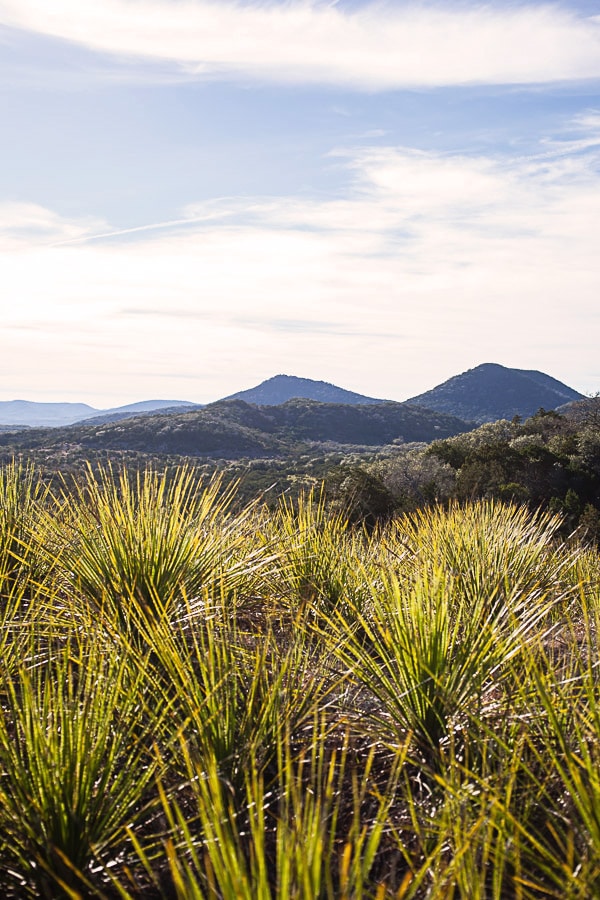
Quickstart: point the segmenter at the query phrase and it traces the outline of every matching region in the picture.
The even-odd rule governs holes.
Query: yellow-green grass
[[[600,566],[596,550],[557,539],[558,519],[511,505],[485,502],[430,509],[393,521],[371,534],[353,528],[316,493],[270,512],[258,503],[233,514],[230,494],[215,480],[199,485],[188,470],[134,474],[105,468],[53,494],[33,469],[14,464],[0,472],[0,885],[6,897],[293,898],[584,898],[600,896],[600,712],[597,633],[600,610]]]

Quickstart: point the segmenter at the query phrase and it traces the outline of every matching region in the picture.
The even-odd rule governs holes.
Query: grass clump
[[[78,596],[94,613],[110,618],[122,631],[130,629],[133,623],[170,621],[190,606],[201,605],[207,595],[226,593],[230,597],[249,589],[254,574],[265,558],[264,549],[253,545],[247,524],[253,509],[236,517],[228,513],[234,489],[223,490],[220,478],[216,477],[204,485],[199,484],[192,469],[159,472],[153,469],[131,475],[125,470],[116,473],[109,467],[94,472],[90,468],[84,481],[64,490],[60,498],[61,516],[54,511],[49,521],[49,530],[62,546],[58,553],[64,587],[73,596]]]
[[[86,641],[77,646],[71,642],[41,665],[27,665],[26,660],[3,684],[3,706],[0,721],[0,822],[5,844],[0,862],[0,872],[15,891],[34,896],[60,896],[62,891],[75,896],[85,888],[92,868],[98,874],[120,857],[125,845],[124,823],[139,818],[158,765],[150,753],[151,739],[143,723],[140,707],[142,692],[139,678],[133,681],[127,661],[116,654],[107,654],[101,643]]]
[[[355,900],[478,898],[588,898],[600,893],[600,713],[597,636],[600,613],[600,564],[595,550],[558,539],[558,519],[509,505],[485,502],[433,509],[392,521],[369,534],[352,526],[314,494],[269,510],[256,504],[233,513],[233,493],[215,480],[199,484],[188,469],[166,472],[89,471],[83,482],[49,491],[31,470],[12,466],[2,471],[0,523],[0,885],[7,897],[84,898],[317,898]]]

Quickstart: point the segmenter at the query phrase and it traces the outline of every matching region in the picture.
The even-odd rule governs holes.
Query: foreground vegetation
[[[9,465],[0,470],[0,884],[6,897],[228,898],[586,898],[600,895],[600,701],[597,640],[600,611],[600,566],[597,551],[575,538],[559,539],[560,517],[495,500],[457,503],[396,517],[366,532],[310,494],[269,509],[258,502],[241,507],[214,477],[199,487],[193,470],[89,471],[85,479],[49,487],[30,466]]]

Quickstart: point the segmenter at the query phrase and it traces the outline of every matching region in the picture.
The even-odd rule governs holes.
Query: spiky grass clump
[[[172,894],[179,900],[207,900],[214,897],[251,899],[257,898],[346,898],[375,896],[378,855],[385,841],[387,819],[399,781],[403,759],[399,756],[391,766],[382,791],[375,780],[374,749],[368,752],[360,771],[352,760],[348,740],[332,747],[326,721],[317,715],[307,733],[307,742],[301,747],[282,729],[275,768],[269,779],[252,755],[247,760],[243,785],[236,794],[223,778],[214,758],[199,766],[183,744],[189,784],[193,786],[194,829],[177,799],[161,791],[163,807],[171,832],[164,845]],[[150,855],[138,844],[138,855],[151,878],[153,869]],[[376,892],[378,899],[388,895],[382,879]]]
[[[49,493],[48,486],[43,482],[33,466],[14,461],[0,469],[0,602],[11,592],[19,581],[40,580],[47,566],[47,562],[40,551],[41,525],[42,512]]]
[[[142,815],[144,802],[158,765],[151,751],[152,740],[143,721],[144,695],[140,678],[132,679],[127,659],[116,654],[106,654],[106,646],[84,640],[78,648],[72,641],[42,665],[21,665],[19,672],[3,683],[4,701],[0,719],[0,827],[6,843],[0,861],[0,875],[23,895],[55,897],[62,893],[73,897],[86,888],[92,867],[100,872],[120,857],[126,843],[124,826]]]
[[[294,610],[302,609],[327,612],[349,603],[359,608],[369,593],[363,576],[369,554],[369,543],[366,535],[350,526],[343,513],[328,511],[324,496],[311,491],[300,495],[295,503],[283,498],[267,526],[266,532],[279,561],[279,569],[275,591],[285,605]]]
[[[246,760],[252,759],[264,769],[275,762],[283,733],[298,736],[318,711],[327,708],[338,681],[324,667],[319,649],[310,644],[307,633],[299,628],[290,634],[278,634],[269,626],[254,634],[241,629],[227,602],[223,600],[204,606],[201,614],[184,617],[175,623],[146,629],[143,644],[148,653],[134,656],[153,690],[168,702],[168,714],[163,723],[162,741],[173,747],[181,736],[185,741],[188,754],[201,766],[206,759],[215,760],[222,775],[233,785],[244,781]],[[176,750],[170,750],[171,763],[176,769],[182,766]]]
[[[594,897],[600,892],[598,626],[600,622],[600,562],[595,551],[556,540],[556,519],[510,506],[482,503],[432,510],[391,522],[372,536],[350,527],[314,494],[272,513],[255,506],[235,515],[217,482],[199,486],[189,471],[130,475],[105,469],[51,498],[32,471],[25,478],[18,467],[3,473],[7,515],[0,522],[1,647],[0,670],[0,884],[7,897],[236,898],[413,898],[419,900]]]
[[[573,557],[557,538],[561,518],[549,513],[531,513],[526,508],[490,500],[466,505],[452,504],[448,509],[428,508],[398,519],[388,531],[383,542],[392,552],[388,563],[395,568],[399,559],[403,560],[399,570],[403,577],[420,577],[423,571],[445,571],[455,582],[455,593],[467,601],[477,603],[484,594],[492,601],[500,597],[510,604],[512,596],[523,596],[529,591],[539,594],[551,590],[555,592]]]
[[[84,483],[64,492],[63,501],[69,516],[58,524],[60,532],[70,535],[59,556],[67,589],[104,616],[111,618],[125,631],[136,621],[157,622],[174,618],[184,609],[202,604],[211,594],[243,595],[265,556],[264,550],[251,544],[244,516],[232,517],[228,513],[234,489],[223,490],[221,478],[215,477],[206,485],[199,484],[190,468],[162,472],[148,470],[132,476],[123,470],[117,474],[109,467],[95,473],[90,469]]]
[[[15,672],[24,659],[35,659],[40,651],[39,642],[31,641],[34,628],[38,633],[53,595],[52,582],[53,558],[43,550],[47,543],[47,533],[45,523],[49,501],[49,489],[33,466],[14,461],[0,469],[0,673],[6,680],[4,684],[10,684],[10,674]],[[3,690],[3,679],[0,677],[0,698]]]
[[[482,715],[507,673],[508,665],[541,630],[559,596],[550,593],[545,582],[551,569],[555,579],[565,565],[550,542],[555,522],[531,519],[518,510],[491,504],[482,504],[464,510],[434,511],[397,522],[380,543],[389,560],[382,576],[371,585],[371,600],[360,609],[351,605],[333,610],[327,626],[337,657],[353,672],[358,682],[368,686],[380,702],[375,713],[390,736],[412,732],[420,748],[436,754],[457,728]]]

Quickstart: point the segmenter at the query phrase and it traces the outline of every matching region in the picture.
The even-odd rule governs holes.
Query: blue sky
[[[152,397],[209,401],[281,372],[330,381],[370,395],[403,400],[483,361],[542,370],[587,393],[600,390],[599,332],[600,132],[600,9],[596,3],[454,3],[338,1],[65,0],[0,0],[0,119],[3,133],[0,175],[0,276],[3,329],[0,399],[79,400],[105,407]]]

